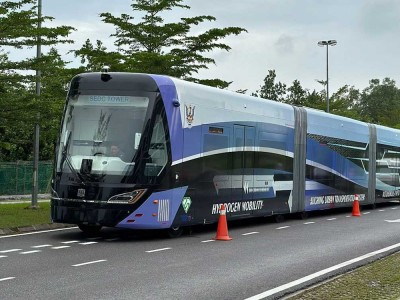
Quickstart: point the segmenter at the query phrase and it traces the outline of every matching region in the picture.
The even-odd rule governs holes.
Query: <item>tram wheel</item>
[[[304,212],[300,212],[299,214],[299,218],[302,220],[304,220],[308,218],[309,216],[308,212],[302,211]]]
[[[279,214],[278,215],[274,215],[274,219],[276,223],[280,223],[284,221],[284,216]]]
[[[179,227],[172,227],[168,229],[167,230],[167,234],[169,238],[177,238],[181,236],[183,232],[183,228],[178,226]]]
[[[78,224],[79,229],[85,234],[88,235],[93,235],[98,234],[102,227],[103,226],[98,225],[94,225]]]

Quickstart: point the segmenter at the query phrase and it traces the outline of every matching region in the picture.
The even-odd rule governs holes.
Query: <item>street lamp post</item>
[[[328,50],[329,46],[334,46],[338,43],[337,42],[336,40],[329,40],[325,41],[319,41],[317,45],[322,47],[326,46],[326,95],[327,109],[327,113],[329,113],[329,80],[328,73],[329,68],[328,59]]]

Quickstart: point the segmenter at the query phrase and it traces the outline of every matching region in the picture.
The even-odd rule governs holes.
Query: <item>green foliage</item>
[[[231,35],[238,35],[246,30],[239,27],[213,28],[197,35],[191,35],[194,27],[206,22],[211,22],[217,20],[212,16],[206,15],[187,18],[180,17],[180,21],[173,23],[166,23],[161,15],[173,9],[191,9],[186,5],[182,5],[183,0],[136,0],[131,6],[134,15],[142,14],[142,20],[134,23],[134,17],[124,13],[118,17],[108,13],[99,14],[104,22],[115,26],[115,33],[111,35],[116,39],[114,43],[118,51],[108,51],[99,40],[94,46],[88,39],[81,49],[75,51],[75,55],[81,58],[82,63],[86,64],[86,71],[99,71],[103,65],[108,65],[114,71],[123,71],[169,75],[174,77],[222,88],[225,88],[231,83],[220,79],[201,80],[192,76],[202,69],[207,69],[210,64],[215,64],[215,60],[204,54],[218,49],[220,50],[229,51],[231,47],[219,41]]]
[[[288,94],[285,102],[290,104],[299,106],[304,105],[306,104],[307,96],[307,90],[302,88],[300,83],[298,80],[294,80],[292,85],[287,90]]]
[[[370,80],[370,86],[363,90],[360,100],[358,104],[358,108],[363,120],[370,122],[393,127],[400,128],[400,121],[399,117],[400,109],[400,90],[395,86],[395,81],[389,78],[384,78],[381,83],[379,79],[374,79]]]
[[[359,91],[353,87],[346,85],[342,87],[330,97],[330,111],[331,113],[351,118],[361,120],[357,107],[357,103],[359,103],[361,95]]]
[[[38,37],[40,37],[41,43],[43,45],[52,45],[60,43],[73,42],[67,39],[60,39],[60,37],[66,37],[73,28],[68,26],[50,27],[46,27],[38,28],[38,22],[52,21],[55,18],[44,16],[39,18],[37,12],[36,0],[21,0],[19,1],[2,1],[0,4],[0,45],[9,46],[16,48],[21,49],[25,46],[32,47],[37,45]]]
[[[264,85],[260,87],[260,90],[257,90],[255,94],[253,94],[254,96],[262,98],[276,101],[280,102],[284,102],[285,98],[286,90],[286,84],[280,83],[282,82],[275,83],[276,75],[276,74],[275,70],[268,70],[268,74],[265,78],[264,81]]]
[[[389,78],[384,78],[382,82],[378,79],[372,79],[369,86],[361,92],[353,86],[346,85],[340,88],[330,96],[329,100],[330,108],[330,113],[360,120],[367,122],[396,128],[400,128],[400,90],[396,86],[395,81]],[[269,70],[267,75],[264,80],[264,84],[254,95],[263,98],[277,101],[299,106],[304,106],[325,111],[327,106],[326,99],[326,81],[317,81],[322,85],[324,89],[318,92],[314,90],[312,92],[303,88],[298,80],[294,80],[292,85],[286,89],[286,84],[279,82],[275,82],[276,76],[275,70]]]
[[[54,18],[45,16],[38,16],[36,0],[21,0],[19,1],[4,1],[0,3],[0,44],[3,48],[0,53],[0,161],[29,160],[32,155],[32,143],[34,126],[37,121],[38,112],[42,116],[39,120],[45,134],[41,141],[41,159],[51,159],[53,155],[51,149],[54,142],[58,126],[54,121],[60,117],[60,105],[65,98],[63,85],[55,81],[65,78],[62,82],[66,82],[65,75],[69,72],[65,69],[66,65],[54,49],[40,58],[27,58],[16,62],[10,61],[4,47],[22,51],[34,47],[39,43],[45,46],[50,46],[62,43],[72,43],[67,37],[74,28],[67,26],[49,27],[39,26],[40,22],[50,23]],[[36,70],[41,70],[42,95],[36,95],[35,85],[38,78],[32,73]]]

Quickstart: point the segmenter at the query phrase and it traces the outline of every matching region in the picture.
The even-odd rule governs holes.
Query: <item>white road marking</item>
[[[63,244],[80,243],[79,242],[81,241],[74,240],[70,241],[60,242]]]
[[[346,218],[349,218],[353,216],[351,216],[346,216]]]
[[[322,270],[304,277],[288,283],[266,291],[257,295],[255,295],[244,300],[259,300],[283,291],[301,284],[331,272],[358,262],[369,258],[374,256],[400,247],[400,243],[388,247],[375,251],[366,254],[350,260],[346,261],[342,263]]]
[[[398,208],[396,207],[390,209],[395,210]]]
[[[366,212],[364,213],[363,214],[363,215],[370,214],[370,212]]]
[[[49,244],[45,244],[43,245],[31,246],[31,248],[39,248],[49,247],[53,246]]]
[[[242,234],[243,236],[250,235],[257,234],[260,232],[251,232]]]
[[[70,246],[65,245],[63,246],[59,246],[53,247],[50,249],[59,250],[57,249],[62,249],[72,247]]]
[[[400,223],[400,219],[396,219],[398,220],[385,220],[386,222],[393,223]]]
[[[69,227],[67,228],[54,229],[50,230],[38,231],[25,233],[17,234],[12,235],[0,236],[0,239],[6,238],[17,237],[23,236],[30,235],[38,234],[51,232],[60,231],[75,229],[79,228],[77,227]]]
[[[8,256],[3,255],[0,255],[0,258],[6,258]]]
[[[378,211],[380,212],[382,212],[386,211],[382,209],[380,210]]]
[[[86,265],[98,263],[102,262],[106,262],[108,260],[104,260],[105,259],[101,260],[93,261],[77,264],[71,266],[76,267],[77,267]]]
[[[203,243],[213,242],[216,240],[203,240],[205,241],[200,241]]]
[[[327,221],[330,221],[338,219],[336,218],[329,218],[331,219],[327,219]]]
[[[28,254],[38,253],[42,251],[40,250],[32,250],[30,251],[20,252],[20,254],[25,254],[23,255]]]
[[[289,228],[291,226],[284,226],[276,228],[278,230]]]
[[[91,241],[93,242],[88,242],[78,243],[81,245],[88,245],[95,244],[99,243],[97,242]]]
[[[150,253],[163,251],[172,249],[170,248],[159,248],[161,249],[157,249],[146,251],[144,252]]]
[[[315,222],[310,221],[312,222],[307,222],[303,223],[304,225],[315,224]]]
[[[15,278],[16,277],[8,277],[6,278],[0,278],[0,282],[1,281],[11,280]]]
[[[0,253],[7,253],[20,251],[23,249],[11,249],[9,250],[4,250],[0,251]]]

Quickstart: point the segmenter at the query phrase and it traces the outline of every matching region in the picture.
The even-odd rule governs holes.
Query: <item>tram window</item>
[[[287,135],[283,134],[276,133],[264,131],[259,133],[259,145],[260,147],[273,148],[282,150],[286,150],[287,145],[286,143],[287,139]]]
[[[151,163],[155,164],[156,166],[163,167],[167,162],[167,151],[165,135],[165,131],[163,121],[160,115],[158,115],[155,122],[151,138],[150,146],[149,151],[149,155],[151,159]]]
[[[206,182],[212,181],[212,179],[216,173],[220,172],[224,172],[228,169],[229,159],[228,151],[229,145],[229,130],[225,130],[224,134],[220,133],[224,131],[219,130],[215,133],[208,133],[209,129],[208,127],[206,133],[204,133],[203,138],[203,151],[204,155],[202,162],[203,175],[202,179]],[[218,154],[210,155],[206,153],[212,151],[218,151]]]
[[[227,149],[229,145],[229,140],[228,136],[220,135],[209,134],[205,134],[204,137],[204,152],[208,152],[209,151]]]

